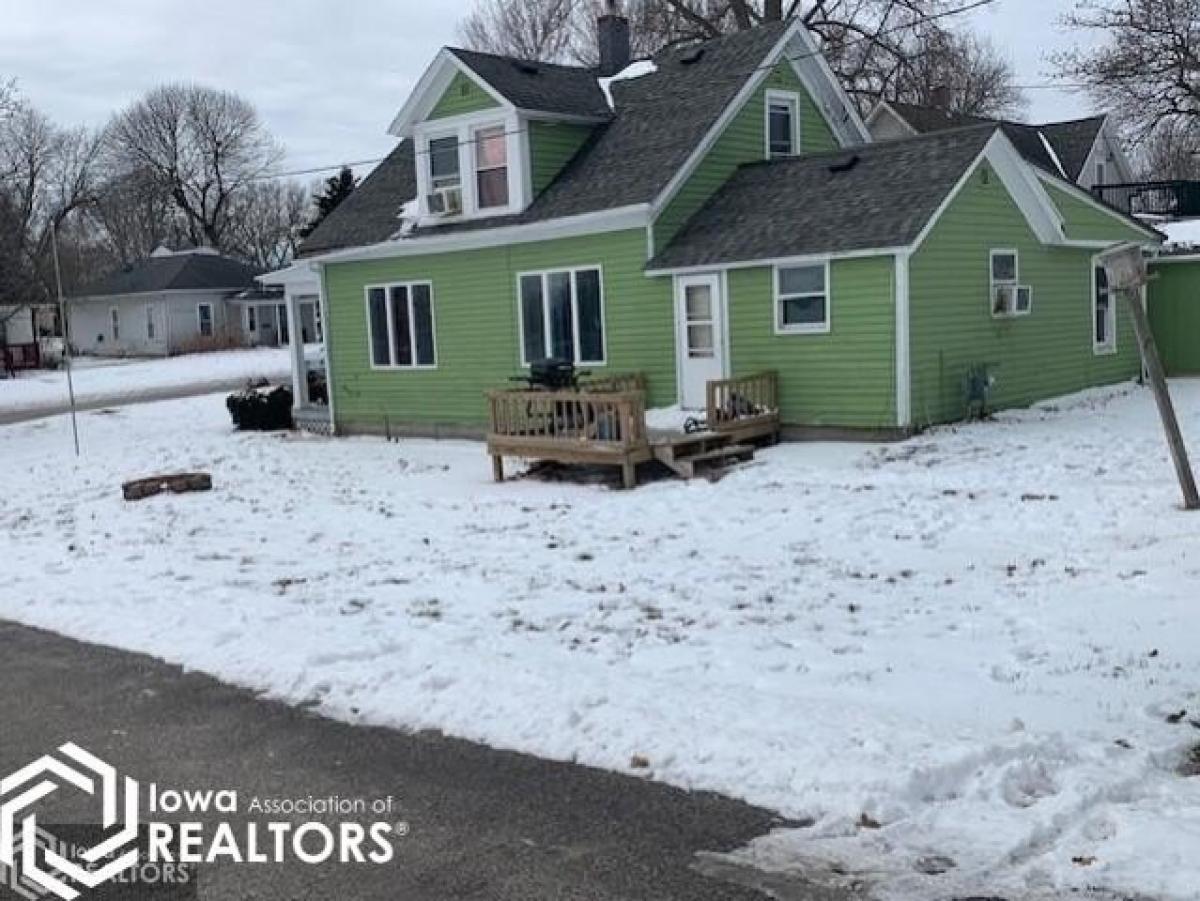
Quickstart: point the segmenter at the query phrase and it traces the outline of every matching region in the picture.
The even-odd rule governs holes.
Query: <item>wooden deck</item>
[[[754,447],[746,442],[778,437],[777,374],[769,372],[708,383],[707,430],[692,433],[649,431],[645,418],[645,377],[639,374],[611,376],[592,380],[576,391],[501,390],[488,393],[489,423],[487,442],[496,481],[504,480],[504,456],[567,463],[610,465],[621,468],[623,486],[630,490],[637,485],[636,465],[656,459],[684,478],[691,478],[700,464],[752,458]]]

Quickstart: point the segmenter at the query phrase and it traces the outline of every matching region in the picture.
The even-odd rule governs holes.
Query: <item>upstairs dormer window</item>
[[[478,207],[482,210],[509,206],[509,187],[507,139],[506,129],[502,124],[479,129],[475,131],[475,157]]]
[[[461,179],[460,162],[457,135],[430,140],[429,152],[431,183],[434,190],[461,187]]]
[[[799,95],[793,92],[775,91],[768,91],[766,98],[766,158],[772,160],[791,158],[799,153],[800,142],[799,125]]]

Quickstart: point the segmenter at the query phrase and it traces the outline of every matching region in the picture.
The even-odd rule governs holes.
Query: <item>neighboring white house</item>
[[[993,122],[1003,125],[1007,135],[1022,155],[1030,162],[1089,191],[1098,185],[1122,185],[1134,181],[1134,173],[1118,139],[1115,127],[1107,114],[1077,120],[1033,125],[962,114],[938,108],[883,100],[869,114],[866,124],[875,141],[885,141]]]
[[[72,344],[80,353],[102,355],[146,355],[157,356],[222,347],[260,344],[257,331],[246,331],[251,319],[246,312],[247,306],[234,300],[239,294],[257,288],[258,269],[205,248],[174,252],[161,247],[148,258],[127,266],[79,290],[69,300],[69,329]],[[270,343],[281,344],[276,326]]]

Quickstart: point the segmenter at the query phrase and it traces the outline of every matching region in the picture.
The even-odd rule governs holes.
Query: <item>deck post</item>
[[[493,477],[496,482],[504,482],[504,476],[503,457],[498,454],[493,454],[492,459]]]
[[[636,464],[627,458],[622,464],[622,481],[623,489],[628,490],[635,489],[637,484],[636,469]]]

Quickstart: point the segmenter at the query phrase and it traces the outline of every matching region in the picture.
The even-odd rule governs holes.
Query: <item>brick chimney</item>
[[[605,0],[605,13],[598,18],[599,52],[600,56],[599,73],[600,77],[612,77],[626,68],[631,63],[631,41],[629,20],[619,14],[616,0]]]

